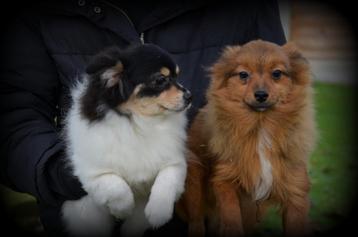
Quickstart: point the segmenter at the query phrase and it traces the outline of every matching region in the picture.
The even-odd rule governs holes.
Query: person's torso
[[[49,54],[52,58],[58,72],[58,77],[62,86],[59,100],[60,118],[67,111],[69,98],[69,89],[84,71],[86,65],[93,55],[110,46],[125,47],[133,43],[153,43],[167,50],[173,57],[180,67],[179,82],[191,91],[193,95],[193,105],[189,115],[191,119],[197,110],[205,104],[205,92],[209,82],[208,68],[217,58],[225,45],[242,44],[252,39],[252,30],[254,21],[251,9],[243,3],[240,8],[232,6],[228,3],[224,4],[209,4],[205,6],[186,6],[178,4],[168,5],[152,12],[141,25],[136,27],[130,17],[123,9],[105,1],[91,1],[80,0],[65,4],[53,5],[48,12],[37,17],[40,27],[40,32]]]

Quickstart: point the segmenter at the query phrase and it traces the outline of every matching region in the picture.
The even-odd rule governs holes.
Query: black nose
[[[186,102],[188,102],[188,103],[192,101],[192,95],[190,91],[189,90],[185,90],[183,96]]]
[[[261,103],[266,101],[268,97],[269,96],[267,92],[263,90],[258,90],[260,91],[256,91],[254,95],[256,99],[256,101],[260,102]]]

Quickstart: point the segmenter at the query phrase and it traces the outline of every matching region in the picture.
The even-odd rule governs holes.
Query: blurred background
[[[354,82],[355,54],[355,42],[353,24],[345,14],[347,10],[346,8],[337,8],[338,4],[330,4],[323,1],[280,1],[280,8],[281,18],[287,40],[295,42],[301,50],[305,56],[309,59],[316,81],[331,82],[342,84],[351,84]]]
[[[356,74],[356,43],[354,27],[353,23],[347,14],[349,7],[342,4],[320,1],[280,1],[280,8],[281,18],[287,40],[295,42],[311,65],[315,95],[316,118],[319,134],[319,139],[314,152],[310,158],[309,167],[309,173],[311,180],[311,190],[310,194],[311,204],[310,217],[315,235],[342,234],[350,231],[357,232],[354,227],[358,224],[354,215],[356,192],[356,185],[358,164],[354,156],[358,152],[354,137],[356,129],[355,120],[356,87],[357,83]],[[260,229],[254,236],[281,236],[282,230],[280,217],[276,214],[277,209],[273,208],[269,213],[267,219],[260,224]]]
[[[324,2],[298,1],[280,1],[281,17],[287,40],[295,42],[311,64],[314,83],[317,116],[316,116],[320,137],[318,143],[309,163],[309,172],[311,179],[312,187],[310,195],[312,207],[310,214],[314,231],[317,235],[333,231],[346,232],[342,229],[348,228],[352,229],[354,219],[352,215],[356,193],[355,182],[357,178],[356,170],[358,165],[354,158],[357,148],[354,143],[355,124],[355,101],[356,79],[355,70],[356,62],[355,37],[352,22],[345,16],[344,12],[337,10],[336,5],[331,5]],[[0,186],[1,196],[4,200],[6,215],[2,212],[3,218],[14,221],[19,228],[36,235],[44,235],[38,216],[35,200],[31,196],[14,192]],[[269,211],[267,218],[263,220],[254,236],[281,236],[282,231],[281,222],[275,207]]]

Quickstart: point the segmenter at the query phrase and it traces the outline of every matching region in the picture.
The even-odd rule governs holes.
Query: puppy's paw
[[[127,192],[129,193],[126,193],[120,197],[116,199],[112,200],[107,203],[107,205],[111,214],[117,218],[120,219],[125,219],[129,216],[130,216],[133,210],[135,204],[132,192]]]
[[[163,225],[169,221],[172,217],[173,213],[173,209],[174,203],[171,201],[163,197],[164,198],[150,199],[145,208],[145,215],[148,221],[153,228],[157,228]]]

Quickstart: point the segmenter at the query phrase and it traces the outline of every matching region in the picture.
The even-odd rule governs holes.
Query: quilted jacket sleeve
[[[59,173],[59,165],[53,165],[53,169],[51,174],[47,174],[48,170],[46,167],[51,159],[58,159],[63,149],[63,145],[55,128],[56,106],[60,88],[56,68],[46,49],[39,32],[40,26],[23,20],[19,20],[7,27],[6,33],[2,35],[0,46],[1,50],[0,71],[0,144],[1,170],[1,181],[15,190],[31,194],[43,202],[50,203],[56,203],[58,197],[54,194],[53,190],[60,181],[50,182],[49,178],[57,175],[52,174]]]

